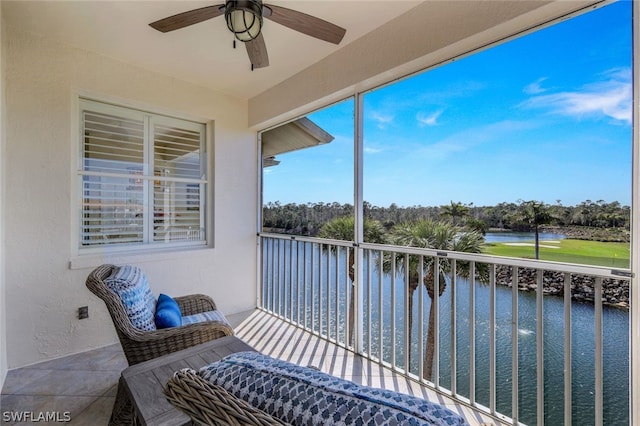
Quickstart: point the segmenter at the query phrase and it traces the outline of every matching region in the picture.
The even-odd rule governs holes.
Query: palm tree
[[[465,231],[449,222],[436,222],[429,220],[421,220],[416,222],[397,225],[392,231],[392,242],[397,245],[473,253],[479,253],[484,242],[484,237],[476,231]],[[409,255],[407,270],[410,295],[409,300],[409,330],[410,336],[413,325],[413,297],[420,284],[424,284],[431,300],[427,341],[423,368],[424,378],[431,381],[434,354],[435,350],[435,285],[436,281],[435,270],[435,260],[438,259],[439,274],[437,278],[438,286],[438,296],[442,295],[446,288],[446,274],[451,271],[451,263],[447,258],[425,257],[421,264],[420,256]],[[457,274],[464,277],[469,277],[471,267],[469,262],[457,262]],[[487,281],[488,275],[485,265],[478,265],[476,271],[481,281]],[[405,269],[405,260],[399,257],[396,261],[396,267],[400,270]],[[419,283],[422,275],[423,282]]]
[[[355,241],[355,220],[353,216],[335,218],[323,225],[318,234],[318,237],[332,239],[348,241]],[[372,243],[386,243],[386,234],[385,229],[379,221],[375,220],[365,219],[363,225],[364,241]],[[355,272],[354,268],[355,258],[353,248],[348,248],[348,275],[352,283],[351,288],[350,297],[348,325],[351,339],[353,339],[354,323],[354,310],[355,306],[354,297],[354,288]]]
[[[518,219],[533,228],[535,236],[535,259],[539,259],[539,226],[550,222],[553,218],[550,212],[550,206],[542,202],[534,201],[524,201],[520,200],[519,210],[517,213]]]
[[[455,202],[451,201],[450,205],[446,205],[441,207],[442,211],[441,215],[450,217],[454,225],[458,225],[458,219],[461,219],[469,215],[470,210],[468,206],[463,204],[460,202]]]

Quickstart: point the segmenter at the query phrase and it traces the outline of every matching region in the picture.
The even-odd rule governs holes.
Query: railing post
[[[536,322],[537,374],[537,421],[540,425],[544,424],[544,303],[543,299],[544,293],[544,284],[543,277],[544,271],[538,268],[536,278],[537,287],[536,290]]]
[[[451,259],[451,311],[450,315],[451,321],[451,333],[450,342],[451,348],[450,359],[451,371],[450,369],[451,381],[451,392],[454,397],[458,394],[457,385],[457,288],[456,290],[457,282],[457,259]]]
[[[595,426],[603,426],[603,337],[603,327],[602,296],[602,277],[596,277],[594,285],[594,307],[595,313],[594,317],[595,327],[595,352],[594,356],[595,368]]]
[[[380,266],[378,270],[378,310],[379,314],[378,323],[378,334],[379,358],[382,362],[384,359],[384,351],[383,353],[384,345],[384,317],[385,319],[384,310],[383,298],[384,284],[384,275],[383,271],[384,257],[384,253],[381,249],[379,252],[379,258]]]
[[[311,302],[310,317],[310,328],[313,333],[315,330],[315,323],[316,309],[315,302],[316,300],[315,283],[316,276],[314,268],[315,266],[315,246],[312,242],[310,245],[311,256],[311,267],[310,292],[311,296],[310,300]]]
[[[469,277],[469,399],[471,404],[475,406],[475,375],[476,377],[475,368],[475,341],[476,337],[475,330],[475,282],[473,278],[475,275],[475,263],[471,263],[470,268]]]
[[[418,305],[419,312],[418,319],[418,359],[419,360],[418,367],[420,380],[424,380],[424,358],[425,354],[424,349],[425,349],[424,338],[424,283],[425,276],[424,275],[424,256],[420,256],[419,265],[419,275],[418,296],[419,300]]]
[[[307,251],[308,243],[304,242],[303,245],[303,270],[302,274],[303,292],[303,316],[302,314],[303,322],[303,327],[307,329],[309,322],[308,324],[307,318],[308,308],[307,283],[310,283],[309,278],[307,266]]]
[[[256,250],[257,257],[256,280],[256,306],[259,308],[265,308],[264,294],[265,296],[265,276],[264,272],[265,264],[265,257],[264,250],[263,246],[264,242],[263,238],[257,233]]]
[[[318,311],[318,327],[317,331],[319,335],[322,335],[323,311],[323,306],[322,302],[323,298],[323,277],[322,258],[323,244],[318,244]]]
[[[355,301],[354,306],[355,310],[354,315],[354,334],[353,339],[355,352],[363,355],[364,351],[364,341],[363,337],[364,327],[364,312],[363,291],[364,285],[363,280],[364,276],[363,253],[363,249],[359,246],[354,248],[355,262],[355,270],[354,295]]]
[[[336,245],[335,272],[335,290],[334,309],[335,313],[334,318],[335,323],[334,330],[336,342],[340,343],[340,335],[339,330],[340,320],[339,322],[340,314],[339,302],[340,298],[340,257],[341,247]],[[345,315],[345,322],[348,323],[348,319]],[[348,343],[345,338],[345,347]],[[346,298],[344,302],[347,302]],[[345,262],[345,266],[347,265]]]
[[[512,328],[511,332],[512,334],[512,415],[513,423],[517,425],[519,421],[519,411],[518,407],[519,403],[519,385],[518,374],[519,370],[518,355],[518,294],[519,278],[518,267],[514,266],[512,269]]]
[[[372,293],[372,282],[373,280],[372,275],[373,271],[372,264],[373,263],[372,259],[373,253],[372,251],[368,251],[367,258],[367,303],[366,307],[368,320],[366,325],[367,327],[367,352],[368,356],[372,355],[372,309],[373,304]]]
[[[392,251],[391,260],[391,311],[390,315],[391,333],[390,345],[391,351],[391,364],[396,367],[396,287],[396,253]]]
[[[572,299],[571,288],[571,283],[572,275],[569,273],[565,273],[564,278],[564,359],[564,420],[565,424],[571,424],[572,420],[572,335],[572,326],[571,303]]]
[[[282,266],[282,261],[283,257],[282,248],[285,242],[284,240],[276,240],[275,243],[277,247],[275,253],[276,255],[274,259],[275,265],[275,273],[274,298],[274,312],[281,316],[282,314],[281,310],[284,303],[283,300],[283,290],[284,274]]]
[[[440,328],[439,305],[441,273],[440,259],[437,255],[434,259],[434,292],[433,306],[434,312],[429,314],[434,316],[434,337],[433,341],[434,351],[431,369],[431,379],[437,390],[440,386],[439,374],[440,364],[439,356],[440,346]]]
[[[330,340],[331,320],[331,288],[332,272],[331,265],[332,249],[332,245],[328,245],[326,248],[327,257],[326,260],[327,264],[326,265],[327,270],[326,273],[326,297],[325,306],[326,310],[325,314],[326,332],[327,339]]]
[[[409,255],[405,253],[404,260],[404,268],[403,266],[404,274],[403,290],[404,298],[404,340],[404,358],[405,370],[408,374],[410,371],[411,349],[411,336],[412,330],[410,326],[412,322],[411,317],[413,313],[409,310],[411,294],[409,289],[410,283],[410,278]]]
[[[293,322],[293,271],[294,270],[293,265],[293,251],[294,241],[292,238],[289,242],[289,254],[285,258],[285,267],[288,258],[289,267],[289,271],[288,278],[289,282],[288,289],[288,303],[289,307],[288,312],[289,320]]]
[[[496,403],[496,342],[497,344],[496,334],[496,265],[491,263],[489,274],[489,322],[490,326],[489,331],[489,340],[490,344],[489,353],[489,385],[490,389],[489,406],[491,414],[497,414]]]

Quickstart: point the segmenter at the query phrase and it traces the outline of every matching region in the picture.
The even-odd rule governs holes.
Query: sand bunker
[[[539,245],[539,247],[544,248],[549,248],[556,249],[560,248],[558,246],[550,245],[551,244],[558,244],[561,242],[559,241],[541,241]],[[504,243],[504,245],[515,246],[523,246],[532,247],[536,244],[532,243],[526,242],[519,243],[521,242],[514,242],[512,243]]]

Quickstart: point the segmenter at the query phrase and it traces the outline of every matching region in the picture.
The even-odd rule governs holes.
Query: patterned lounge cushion
[[[117,268],[111,276],[104,280],[105,284],[112,290],[118,294],[123,302],[127,315],[134,326],[139,329],[145,331],[156,330],[154,319],[156,300],[148,285],[146,277],[139,267],[128,265]]]
[[[322,372],[309,368],[274,359],[256,352],[240,352],[228,356],[220,361],[202,368],[198,374],[211,383],[222,386],[229,392],[257,408],[286,423],[297,425],[407,425],[435,425],[442,426],[467,424],[463,418],[441,405],[419,398],[387,390],[368,387],[334,377]]]
[[[209,311],[182,317],[182,325],[186,325],[190,324],[203,322],[208,321],[216,321],[221,322],[230,326],[228,321],[220,311],[215,310],[213,311]]]

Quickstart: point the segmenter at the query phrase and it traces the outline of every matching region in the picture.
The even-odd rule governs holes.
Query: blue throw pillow
[[[166,294],[160,294],[156,307],[155,320],[156,327],[159,329],[179,326],[182,325],[181,317],[181,311],[176,301]]]

